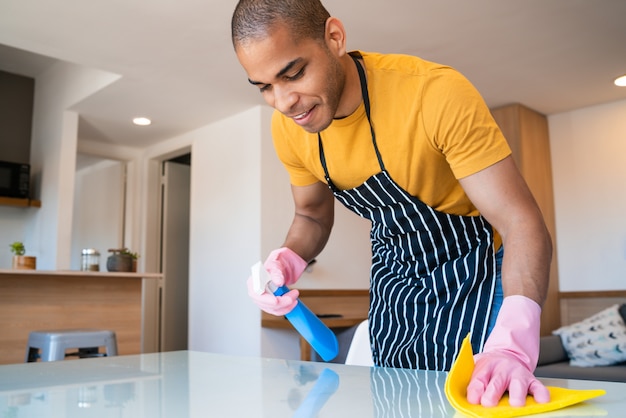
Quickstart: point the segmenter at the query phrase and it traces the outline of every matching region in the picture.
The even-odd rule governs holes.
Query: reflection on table
[[[366,367],[260,358],[237,357],[195,352],[174,352],[0,366],[0,417],[177,417],[270,417],[274,418],[353,417],[455,417],[455,412],[447,401],[443,389],[446,373],[411,370]],[[607,390],[607,396],[567,409],[565,415],[610,416],[621,417],[626,406],[626,384],[622,383],[543,379],[549,385],[582,389],[601,388]],[[558,416],[545,414],[536,417]],[[558,411],[560,417],[565,411]]]

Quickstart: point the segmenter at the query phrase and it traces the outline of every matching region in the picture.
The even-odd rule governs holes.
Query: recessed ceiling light
[[[615,86],[626,87],[626,75],[621,75],[623,76],[617,77],[614,81]]]
[[[146,126],[151,124],[151,120],[149,118],[143,117],[137,117],[133,119],[133,123],[136,125],[142,126]]]

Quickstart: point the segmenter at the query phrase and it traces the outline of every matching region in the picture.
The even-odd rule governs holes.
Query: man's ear
[[[328,48],[333,52],[339,57],[340,57],[346,54],[346,34],[345,29],[342,22],[337,18],[331,16],[326,20],[325,29],[325,38]]]

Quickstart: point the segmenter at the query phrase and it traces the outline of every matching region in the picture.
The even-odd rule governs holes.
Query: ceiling
[[[237,0],[65,0],[54,2],[42,0],[0,2],[0,69],[35,78],[58,60],[121,75],[118,80],[72,107],[80,115],[79,139],[136,147],[145,147],[240,112],[262,103],[260,94],[249,84],[235,57],[230,40],[230,18]],[[626,73],[626,0],[325,0],[325,4],[331,13],[342,20],[347,29],[349,49],[412,54],[457,68],[474,83],[490,107],[520,103],[548,115],[608,102],[626,99],[626,89],[612,85],[613,78]],[[153,125],[141,128],[131,125],[132,116],[151,116]]]

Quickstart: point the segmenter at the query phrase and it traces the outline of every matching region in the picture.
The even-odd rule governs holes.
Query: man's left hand
[[[518,407],[525,405],[527,395],[532,395],[537,403],[547,403],[550,399],[550,394],[546,388],[533,374],[527,367],[514,356],[504,352],[489,352],[475,355],[475,368],[470,382],[467,389],[467,400],[473,404],[480,404],[487,407],[496,406],[504,394],[508,391],[509,397],[509,405]]]
[[[549,402],[550,394],[543,384],[534,377],[533,372],[537,363],[539,352],[539,327],[541,308],[536,302],[522,295],[512,295],[504,298],[493,329],[486,342],[482,353],[474,355],[475,367],[467,391],[467,400],[472,404],[480,404],[487,407],[496,406],[504,394],[508,391],[509,395],[509,405],[518,407],[525,405],[527,394],[532,395],[537,403],[543,403]]]

